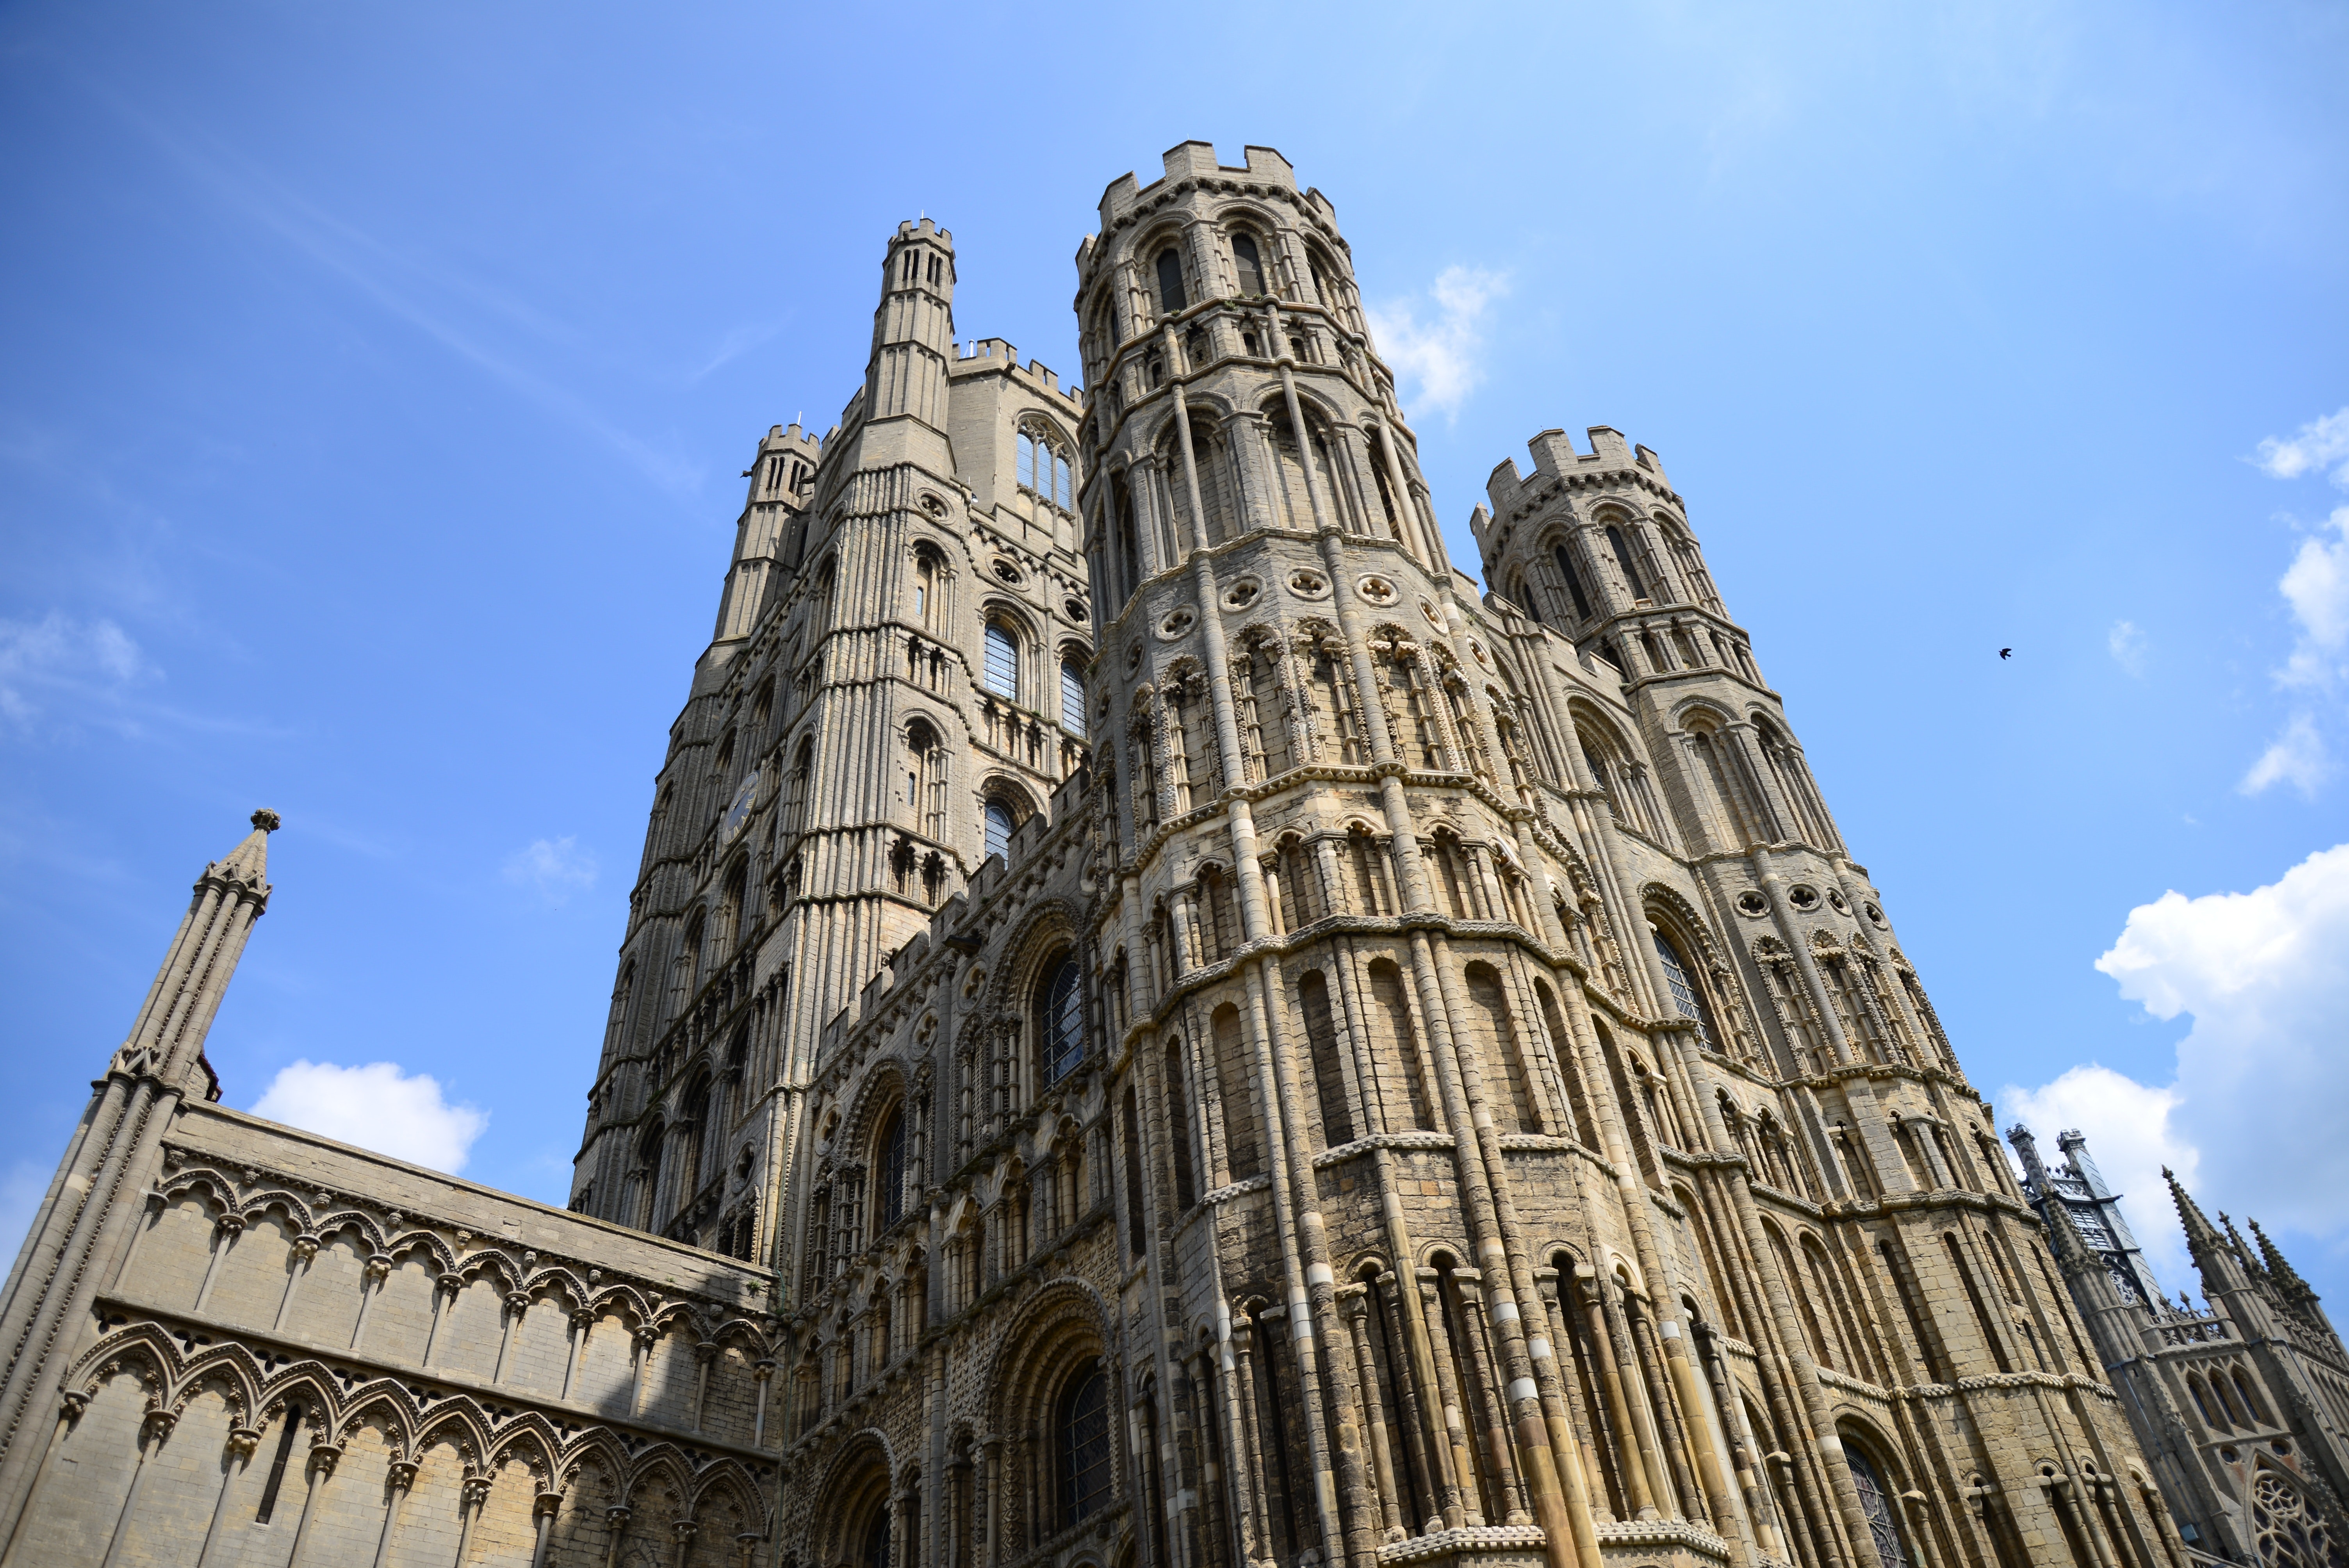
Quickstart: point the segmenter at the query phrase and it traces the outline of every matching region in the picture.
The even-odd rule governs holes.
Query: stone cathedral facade
[[[2254,1220],[2252,1245],[2222,1212],[2215,1226],[2168,1171],[2164,1171],[2206,1299],[2199,1311],[2182,1293],[2176,1305],[2167,1300],[2080,1131],[2059,1133],[2060,1165],[2047,1166],[2029,1129],[2018,1123],[2007,1135],[2023,1161],[2025,1192],[2050,1229],[2049,1243],[2101,1362],[2119,1384],[2138,1440],[2185,1541],[2232,1562],[2298,1565],[2339,1562],[2349,1521],[2349,1353],[2310,1287]]]
[[[1450,559],[1330,202],[1261,147],[1235,167],[1188,142],[1154,181],[1115,181],[1075,259],[1083,395],[998,341],[957,337],[953,238],[926,221],[888,240],[864,381],[825,436],[779,427],[759,443],[717,617],[661,770],[566,1212],[227,1110],[201,1053],[204,1027],[266,891],[264,829],[210,869],[129,1042],[114,1057],[1,1300],[0,1565],[483,1563],[796,1568],[2185,1568],[2202,1555],[2180,1536],[2049,1250],[1865,869],[1852,859],[1658,455],[1602,427],[1499,464],[1471,524],[1485,589]]]

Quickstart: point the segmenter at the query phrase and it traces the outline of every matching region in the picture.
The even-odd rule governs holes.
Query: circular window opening
[[[1815,909],[1821,901],[1816,891],[1806,885],[1801,885],[1793,889],[1788,895],[1790,903],[1797,909],[1805,911]]]

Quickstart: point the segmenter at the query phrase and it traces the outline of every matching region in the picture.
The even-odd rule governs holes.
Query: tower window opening
[[[1162,314],[1167,315],[1178,314],[1186,307],[1187,300],[1184,285],[1182,259],[1178,250],[1171,245],[1159,253],[1154,263]]]
[[[943,276],[943,263],[941,258],[934,256],[930,259],[928,269],[928,281],[934,284],[941,284]]]
[[[1568,593],[1577,616],[1583,620],[1591,619],[1590,604],[1567,547],[1562,543],[1554,547],[1553,557]]]
[[[1000,856],[1008,861],[1008,848],[1015,825],[1010,809],[1001,799],[989,799],[984,808],[984,855]]]
[[[1254,237],[1245,231],[1233,235],[1232,245],[1240,292],[1243,295],[1263,295],[1268,293],[1265,284],[1265,275],[1259,251]]]
[[[990,622],[984,631],[984,678],[988,690],[1002,697],[1016,701],[1019,694],[1019,656],[1018,644],[1011,631],[999,622]]]
[[[1606,529],[1607,539],[1633,600],[1648,600],[1651,595],[1635,565],[1630,550],[1619,528],[1609,524]]]

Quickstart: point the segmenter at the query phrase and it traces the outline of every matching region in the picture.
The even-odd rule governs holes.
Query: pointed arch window
[[[1066,449],[1050,432],[1033,423],[1022,426],[1017,438],[1017,481],[1019,486],[1065,511],[1073,506],[1071,461]]]
[[[1232,244],[1240,293],[1244,295],[1263,295],[1268,294],[1260,252],[1254,236],[1244,230],[1234,234]]]
[[[998,797],[988,800],[983,808],[984,828],[983,856],[1000,856],[1008,861],[1009,844],[1016,825],[1009,804]]]
[[[1553,547],[1553,558],[1570,597],[1575,613],[1581,620],[1589,620],[1592,614],[1590,603],[1567,546],[1562,542]]]
[[[1650,599],[1651,594],[1639,572],[1625,537],[1619,527],[1609,524],[1605,531],[1610,548],[1633,600]]]
[[[1084,1009],[1081,970],[1073,953],[1065,954],[1049,970],[1041,993],[1040,1016],[1042,1077],[1046,1086],[1058,1082],[1081,1060],[1084,1054]]]
[[[1060,1525],[1064,1528],[1075,1525],[1102,1509],[1110,1501],[1111,1480],[1109,1387],[1107,1373],[1096,1357],[1080,1364],[1070,1376],[1055,1403],[1053,1428]]]
[[[878,1188],[876,1208],[876,1233],[893,1226],[904,1216],[907,1134],[905,1111],[902,1106],[891,1109],[876,1143]]]
[[[1169,315],[1178,314],[1186,307],[1187,302],[1184,283],[1182,260],[1179,249],[1170,245],[1158,253],[1154,264],[1162,315]]]
[[[1910,1561],[1884,1486],[1872,1462],[1857,1445],[1846,1441],[1843,1447],[1862,1511],[1882,1568],[1909,1568]]]
[[[1016,701],[1019,696],[1019,650],[1015,634],[1001,623],[990,621],[986,627],[984,636],[983,678],[988,690],[1005,698]]]
[[[1703,1048],[1718,1052],[1721,1048],[1705,996],[1683,962],[1679,950],[1661,930],[1651,927],[1652,940],[1675,1008],[1682,1016],[1697,1023],[1700,1042]]]
[[[1063,656],[1060,675],[1061,724],[1064,730],[1080,738],[1087,734],[1086,693],[1081,667],[1074,657]]]

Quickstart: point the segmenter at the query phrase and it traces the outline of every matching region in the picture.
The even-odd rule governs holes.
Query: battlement
[[[803,449],[811,463],[821,457],[822,440],[795,421],[786,426],[779,424],[771,428],[760,443],[759,455],[762,457],[779,450],[795,448]]]
[[[1522,473],[1514,459],[1505,459],[1494,468],[1486,482],[1491,511],[1480,506],[1471,521],[1471,531],[1482,547],[1493,526],[1513,522],[1532,508],[1562,478],[1601,474],[1631,467],[1646,471],[1658,485],[1670,489],[1660,458],[1650,449],[1630,442],[1619,432],[1604,425],[1587,428],[1591,451],[1581,454],[1563,429],[1552,428],[1538,433],[1527,442],[1534,467],[1532,474]]]
[[[1032,359],[1021,366],[1016,346],[1000,338],[981,338],[957,346],[956,359],[948,367],[949,377],[978,374],[1008,374],[1030,379],[1044,392],[1069,403],[1074,410],[1080,400],[1080,387],[1061,386],[1056,373],[1040,360]]]
[[[917,221],[905,221],[900,222],[891,242],[891,247],[916,239],[933,242],[951,254],[953,248],[951,232],[936,227],[935,222],[925,216]]]
[[[1236,189],[1247,182],[1296,192],[1294,168],[1276,149],[1251,145],[1245,148],[1243,166],[1221,166],[1211,142],[1194,140],[1181,143],[1164,153],[1163,177],[1143,187],[1131,171],[1112,181],[1105,190],[1099,207],[1101,233],[1105,235],[1131,216],[1138,205],[1172,185],[1178,190],[1185,182],[1226,184]],[[1303,192],[1303,199],[1334,225],[1334,206],[1316,189]],[[1082,266],[1094,238],[1089,236],[1078,253]]]

